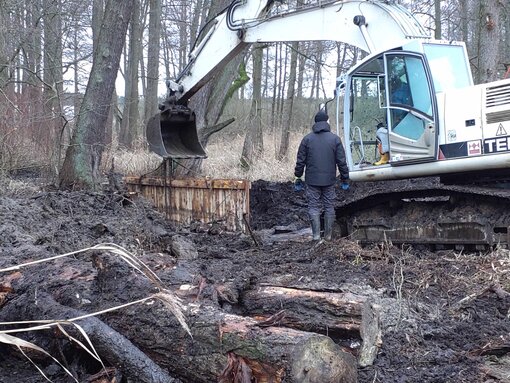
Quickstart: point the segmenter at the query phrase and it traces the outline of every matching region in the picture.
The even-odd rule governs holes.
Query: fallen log
[[[362,309],[367,297],[348,293],[341,293],[306,290],[275,286],[264,286],[245,292],[242,297],[243,308],[246,313],[260,319],[264,319],[283,309],[285,310],[285,316],[279,325],[318,333],[341,332],[351,335],[359,333],[362,320]]]
[[[235,373],[241,365],[245,375],[262,382],[325,382],[356,382],[356,361],[353,356],[345,352],[327,336],[288,328],[272,326],[260,326],[258,321],[250,318],[224,313],[217,306],[189,303],[185,308],[188,322],[193,338],[184,330],[172,314],[158,302],[148,306],[131,306],[122,310],[102,315],[103,321],[92,317],[80,323],[102,358],[122,371],[124,375],[138,382],[176,382],[164,369],[171,371],[173,376],[195,383],[219,381],[226,383],[235,381]],[[0,312],[0,320],[5,321],[22,318],[26,320],[78,317],[82,312],[57,303],[49,294],[39,292],[35,303],[33,291],[16,297],[5,305]],[[102,292],[107,297],[117,281],[123,284],[133,282],[137,277],[133,275],[127,278],[110,279],[111,284],[101,284]],[[103,263],[103,268],[98,271],[98,278],[105,273],[111,266]]]
[[[243,376],[250,376],[260,382],[356,382],[356,359],[350,354],[345,352],[329,337],[320,334],[272,325],[260,326],[257,320],[223,312],[217,305],[202,303],[189,303],[185,307],[188,325],[193,337],[186,332],[172,314],[158,302],[150,306],[133,306],[101,316],[102,320],[92,318],[83,327],[98,350],[99,354],[133,380],[139,382],[172,382],[165,369],[183,380],[197,383],[217,381],[234,382],[236,371],[243,370]],[[77,286],[77,281],[65,280],[68,274],[62,269],[54,275],[63,279],[44,287],[53,295],[39,293],[37,297],[38,303],[34,303],[31,276],[40,274],[31,274],[18,285],[18,292],[24,292],[4,305],[0,313],[1,320],[59,318],[78,316],[80,311],[55,302],[53,297],[69,305],[76,294],[66,286]],[[105,299],[112,305],[151,291],[148,282],[121,263],[105,259],[101,256],[92,261],[98,271],[80,282],[80,296],[100,292],[91,302],[78,304],[104,308]],[[113,334],[127,338],[123,346],[112,338]],[[187,281],[196,274],[194,269],[183,277],[175,279]],[[175,273],[169,272],[165,279],[171,285]],[[87,270],[86,263],[82,263],[83,270]],[[187,260],[181,259],[184,266]]]
[[[381,333],[379,323],[379,315],[376,306],[372,305],[367,297],[347,292],[342,293],[306,290],[275,286],[264,286],[244,292],[241,300],[246,314],[250,315],[259,320],[265,320],[283,310],[284,314],[279,316],[277,324],[282,326],[324,334],[334,338],[340,343],[342,339],[350,341],[345,346],[350,348],[357,352],[361,366],[371,365],[375,359],[378,350],[381,344]],[[350,345],[353,338],[359,338],[362,343],[359,349]]]
[[[155,363],[131,342],[122,335],[97,318],[91,317],[76,321],[86,333],[100,357],[120,370],[130,380],[142,383],[176,383],[181,382],[172,377],[162,368]],[[6,322],[24,318],[24,320],[51,320],[72,318],[82,316],[83,312],[58,304],[48,293],[39,293],[36,302],[26,294],[5,305],[0,312],[0,320]],[[79,331],[70,326],[65,328],[73,337],[81,338]]]
[[[121,314],[113,313],[107,321],[136,343],[141,349],[160,365],[168,368],[184,380],[196,382],[210,382],[215,381],[234,382],[233,373],[240,366],[244,368],[245,374],[260,382],[282,382],[283,380],[293,382],[356,382],[356,359],[350,354],[345,352],[327,336],[283,327],[261,327],[255,319],[224,313],[216,307],[203,304],[189,304],[186,309],[188,322],[193,338],[189,337],[172,316],[160,309],[153,309],[141,318],[133,309],[129,308]]]

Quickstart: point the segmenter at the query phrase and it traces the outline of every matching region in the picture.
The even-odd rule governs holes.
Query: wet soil
[[[424,248],[396,247],[384,242],[363,247],[347,238],[336,237],[331,243],[310,244],[307,237],[285,242],[263,242],[258,247],[251,236],[225,232],[213,226],[178,227],[169,223],[144,200],[129,200],[119,194],[101,193],[33,191],[21,196],[0,195],[0,268],[39,258],[76,251],[102,243],[115,243],[136,254],[153,269],[164,282],[175,283],[175,274],[169,273],[179,260],[172,250],[172,237],[179,235],[193,242],[198,250],[195,263],[204,284],[210,286],[228,281],[242,297],[243,292],[254,286],[266,284],[322,291],[341,291],[347,288],[357,292],[376,291],[382,334],[382,343],[373,366],[358,369],[358,382],[509,382],[510,367],[504,363],[510,347],[510,252],[504,249],[470,253],[448,250],[434,252]],[[144,296],[143,287],[130,284],[114,292],[108,289],[109,280],[92,282],[98,274],[90,266],[90,256],[79,255],[48,265],[35,267],[20,274],[30,272],[34,285],[28,287],[15,279],[9,280],[0,273],[0,312],[23,293],[49,292],[62,304],[88,311],[95,310]],[[306,202],[302,194],[293,192],[291,183],[253,182],[251,193],[251,227],[258,239],[280,226],[296,229],[307,228]],[[0,344],[0,382],[45,382],[30,363],[11,346]],[[62,339],[58,341],[68,362],[85,380],[100,369],[88,358],[71,356]],[[54,382],[71,382],[50,359],[39,356],[34,359]],[[222,300],[205,287],[200,299],[216,301],[222,310],[243,315],[242,298],[234,304]],[[55,349],[51,337],[27,334],[27,339],[37,341],[44,348]],[[329,334],[325,328],[324,332],[344,347],[349,342],[339,334]],[[374,187],[355,185],[356,192],[370,194]],[[111,281],[127,272],[120,265]],[[339,200],[350,198],[348,192],[338,190]],[[347,348],[356,355],[357,345]]]

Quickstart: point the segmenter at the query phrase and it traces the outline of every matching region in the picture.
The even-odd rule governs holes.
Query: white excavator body
[[[161,112],[147,124],[147,138],[151,150],[166,158],[184,158],[207,157],[196,132],[195,115],[187,106],[188,100],[218,71],[249,44],[261,42],[334,40],[353,45],[369,52],[369,56],[348,72],[341,87],[336,90],[339,102],[343,94],[343,107],[337,104],[337,126],[342,125],[344,142],[351,178],[356,181],[381,180],[464,173],[477,177],[491,173],[504,174],[510,169],[510,80],[506,80],[474,86],[464,43],[432,40],[415,17],[407,10],[393,1],[371,0],[320,1],[300,9],[290,10],[275,5],[275,0],[234,0],[226,10],[209,23],[209,29],[190,54],[189,64],[174,81],[168,81],[168,98],[160,108]],[[387,164],[375,165],[378,156],[376,135],[378,125],[387,127],[389,152]]]

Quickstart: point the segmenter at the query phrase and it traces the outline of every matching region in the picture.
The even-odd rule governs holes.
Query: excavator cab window
[[[351,115],[350,130],[350,148],[354,164],[358,165],[362,167],[371,165],[378,159],[376,136],[377,125],[382,122],[385,123],[385,109],[381,108],[380,103],[380,74],[376,73],[372,74],[361,73],[352,77],[350,89],[350,103],[349,107]]]
[[[434,99],[434,88],[426,59],[422,53],[398,50],[384,53],[362,64],[350,75],[347,89],[349,93],[348,106],[350,121],[345,122],[347,127],[345,140],[348,145],[349,163],[354,169],[372,168],[380,156],[377,150],[377,128],[382,126],[387,127],[387,146],[389,150],[389,165],[396,166],[408,161],[417,162],[429,161],[436,158],[437,144],[437,110]]]
[[[432,104],[430,84],[428,79],[423,61],[420,57],[401,54],[386,54],[386,60],[388,92],[387,94],[389,107],[389,119],[391,131],[404,137],[414,140],[418,140],[423,134],[426,122],[433,120],[432,113]]]

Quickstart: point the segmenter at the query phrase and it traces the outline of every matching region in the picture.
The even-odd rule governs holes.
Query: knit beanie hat
[[[315,121],[316,123],[322,121],[328,121],[329,117],[324,110],[320,110],[315,116]]]

